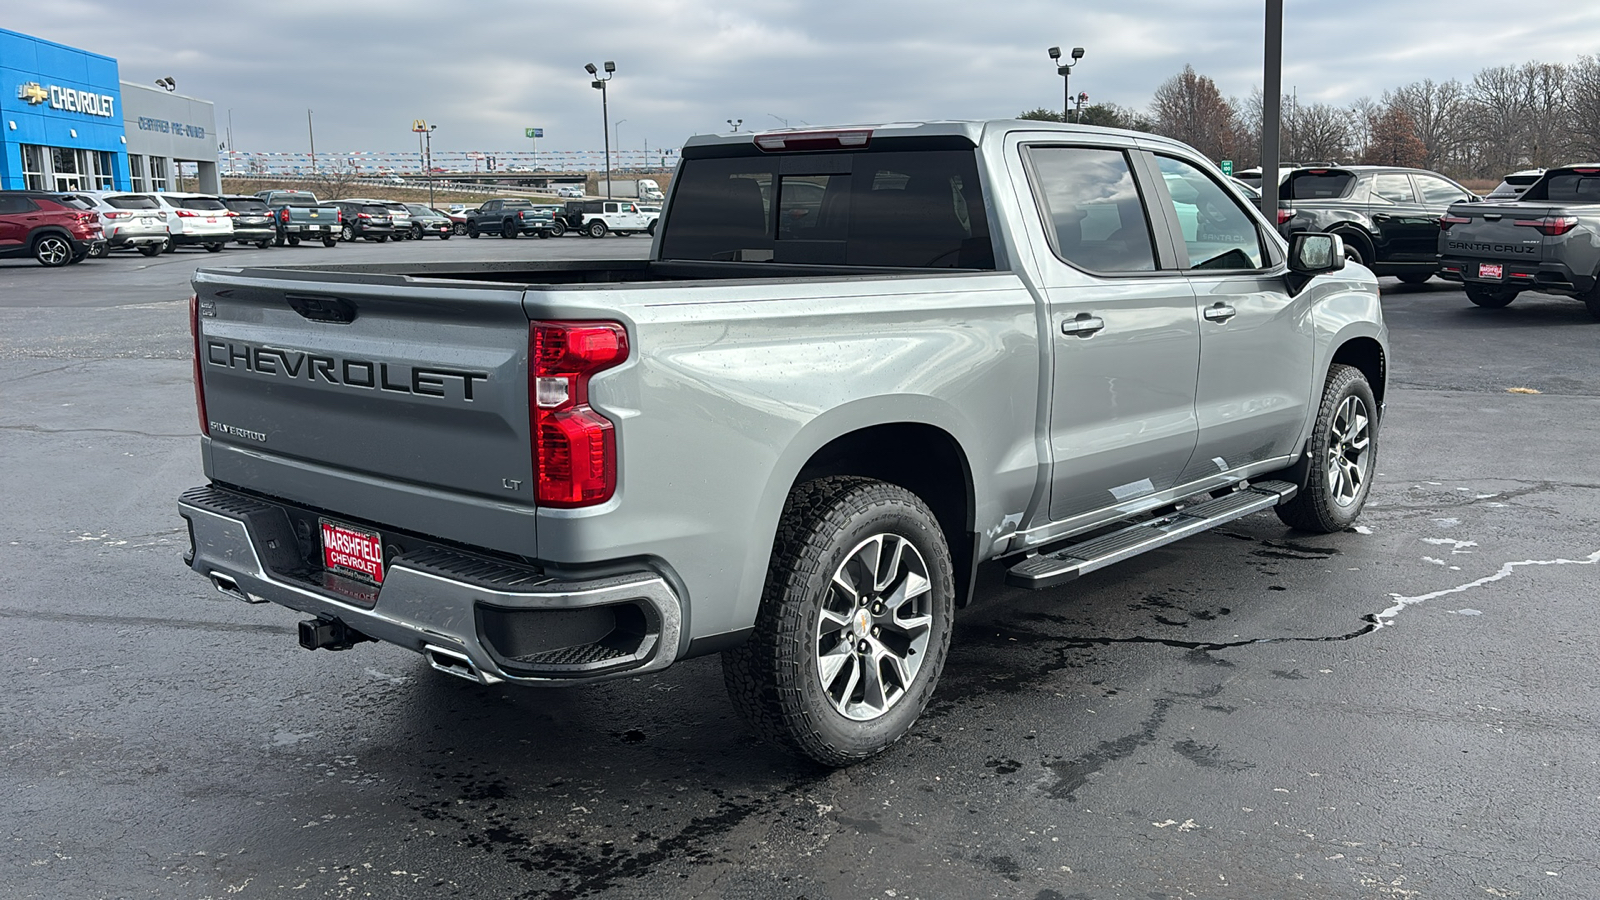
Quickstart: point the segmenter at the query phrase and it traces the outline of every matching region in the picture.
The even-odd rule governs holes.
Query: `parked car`
[[[435,212],[446,217],[451,221],[453,228],[453,233],[457,235],[463,235],[467,234],[466,223],[471,210],[463,206],[458,207],[453,206],[447,210],[442,210],[435,208]]]
[[[63,196],[87,209],[95,210],[100,216],[105,242],[90,252],[90,258],[105,257],[111,250],[134,249],[147,256],[156,256],[162,252],[168,239],[168,232],[164,213],[155,199],[147,195],[104,192],[76,192]]]
[[[1441,219],[1437,250],[1440,256],[1443,278],[1462,281],[1467,298],[1478,307],[1504,308],[1525,290],[1568,297],[1584,302],[1591,316],[1600,321],[1600,163],[1553,168],[1545,172],[1516,199],[1454,204]]]
[[[220,252],[233,238],[233,218],[224,204],[214,195],[193,193],[160,192],[146,195],[155,198],[165,214],[169,237],[167,252],[175,252],[178,247],[200,245],[210,252]]]
[[[188,567],[225,596],[300,610],[300,646],[344,650],[375,639],[421,654],[436,671],[496,689],[627,679],[716,652],[731,699],[754,733],[825,765],[869,759],[908,732],[935,694],[956,622],[988,560],[1006,567],[1006,582],[1071,600],[1070,580],[1262,510],[1307,533],[1341,533],[1357,521],[1378,471],[1389,349],[1376,277],[1344,260],[1338,236],[1298,232],[1288,242],[1191,147],[1154,135],[1042,122],[995,121],[690,138],[650,258],[466,263],[413,278],[415,264],[198,270],[191,310],[206,478],[179,498]],[[789,240],[773,228],[797,184],[824,185],[823,214]],[[1167,185],[1182,185],[1205,227],[1180,235]],[[1215,541],[1194,553],[1220,565],[1248,565],[1248,553]],[[307,702],[338,703],[349,682],[330,673]],[[1350,581],[1341,566],[1304,572],[1328,590]]]
[[[272,211],[265,201],[257,197],[242,195],[225,195],[220,198],[223,204],[234,217],[234,238],[241,245],[253,244],[260,249],[266,249],[275,243],[278,234],[276,222]]]
[[[1333,233],[1342,237],[1346,257],[1373,270],[1376,275],[1393,275],[1409,285],[1425,282],[1438,271],[1439,219],[1453,203],[1479,199],[1470,191],[1442,175],[1427,170],[1377,166],[1299,168],[1288,172],[1280,186],[1279,228],[1286,237],[1305,232]]]
[[[340,208],[335,204],[321,202],[313,192],[294,190],[271,190],[258,192],[255,196],[265,202],[273,214],[277,232],[276,245],[298,246],[302,239],[321,240],[326,248],[336,246],[343,222]]]
[[[381,207],[389,213],[392,230],[391,238],[398,241],[413,239],[412,225],[409,208],[402,202],[367,198],[351,198],[351,202]]]
[[[1542,176],[1546,170],[1542,168],[1533,168],[1512,173],[1504,177],[1501,183],[1485,196],[1485,200],[1495,200],[1516,199]]]
[[[467,215],[466,230],[469,237],[474,239],[483,234],[497,234],[504,238],[515,238],[525,235],[533,235],[542,238],[550,237],[556,228],[554,218],[525,198],[495,198],[484,202],[479,208]]]
[[[411,217],[411,237],[419,240],[428,234],[447,240],[453,235],[453,223],[450,218],[422,204],[404,204]]]
[[[99,213],[74,204],[62,195],[48,192],[2,190],[0,194],[0,258],[30,256],[45,267],[58,267],[80,262],[104,245],[105,239]]]
[[[560,217],[565,227],[561,234],[569,231],[585,234],[593,238],[603,238],[609,233],[624,236],[648,231],[653,234],[652,224],[654,220],[640,213],[633,202],[624,200],[584,200],[567,202]]]
[[[662,207],[657,204],[637,204],[636,207],[637,212],[646,217],[648,224],[646,230],[647,234],[654,236],[656,230],[656,226],[660,216]]]
[[[357,200],[340,200],[331,202],[340,212],[340,239],[347,242],[359,239],[380,243],[388,241],[394,233],[394,223],[391,213],[386,207],[372,202]]]

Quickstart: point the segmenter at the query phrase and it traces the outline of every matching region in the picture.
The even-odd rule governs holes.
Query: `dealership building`
[[[148,87],[121,80],[116,59],[0,28],[0,189],[176,191],[179,164],[193,163],[199,192],[219,192],[217,161],[218,140],[213,103],[177,94],[172,86]]]

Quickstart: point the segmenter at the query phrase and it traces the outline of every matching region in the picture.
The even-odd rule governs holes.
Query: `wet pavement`
[[[1354,531],[1307,537],[1261,514],[1040,594],[1011,590],[988,568],[976,604],[959,616],[951,657],[932,707],[905,741],[874,761],[843,771],[820,770],[756,743],[727,704],[716,658],[692,660],[659,675],[567,691],[482,687],[432,672],[416,655],[382,644],[311,654],[296,647],[293,611],[231,602],[183,568],[175,495],[200,481],[184,302],[187,272],[218,257],[188,252],[151,261],[121,256],[64,270],[0,265],[0,646],[12,664],[0,692],[0,898],[442,897],[999,898],[1600,897],[1594,810],[1600,802],[1600,692],[1594,665],[1600,594],[1599,328],[1575,302],[1526,295],[1504,311],[1476,310],[1444,282],[1412,289],[1384,280],[1395,360],[1373,502]],[[340,247],[340,259],[642,255],[642,239]],[[321,249],[226,252],[223,261],[316,262]]]

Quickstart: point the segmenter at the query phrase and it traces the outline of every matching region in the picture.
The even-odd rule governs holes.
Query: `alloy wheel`
[[[66,264],[72,256],[72,249],[70,243],[64,238],[53,235],[47,235],[39,240],[35,248],[36,259],[43,265],[52,267]]]
[[[1329,490],[1334,501],[1341,506],[1349,507],[1359,498],[1368,476],[1371,423],[1368,410],[1360,397],[1348,396],[1342,402],[1331,423],[1328,446],[1327,466]]]
[[[814,642],[817,670],[823,690],[836,711],[854,721],[878,719],[904,697],[927,657],[934,598],[925,559],[911,542],[895,534],[878,534],[860,543],[846,556],[833,575],[819,612]]]

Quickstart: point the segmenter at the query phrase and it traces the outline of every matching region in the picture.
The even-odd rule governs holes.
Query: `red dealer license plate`
[[[1478,266],[1478,278],[1500,280],[1503,278],[1503,265],[1499,264],[1494,264],[1480,263]]]
[[[325,566],[328,570],[351,576],[376,585],[381,585],[384,577],[384,568],[381,536],[376,532],[360,529],[325,519],[320,519],[322,546]]]

